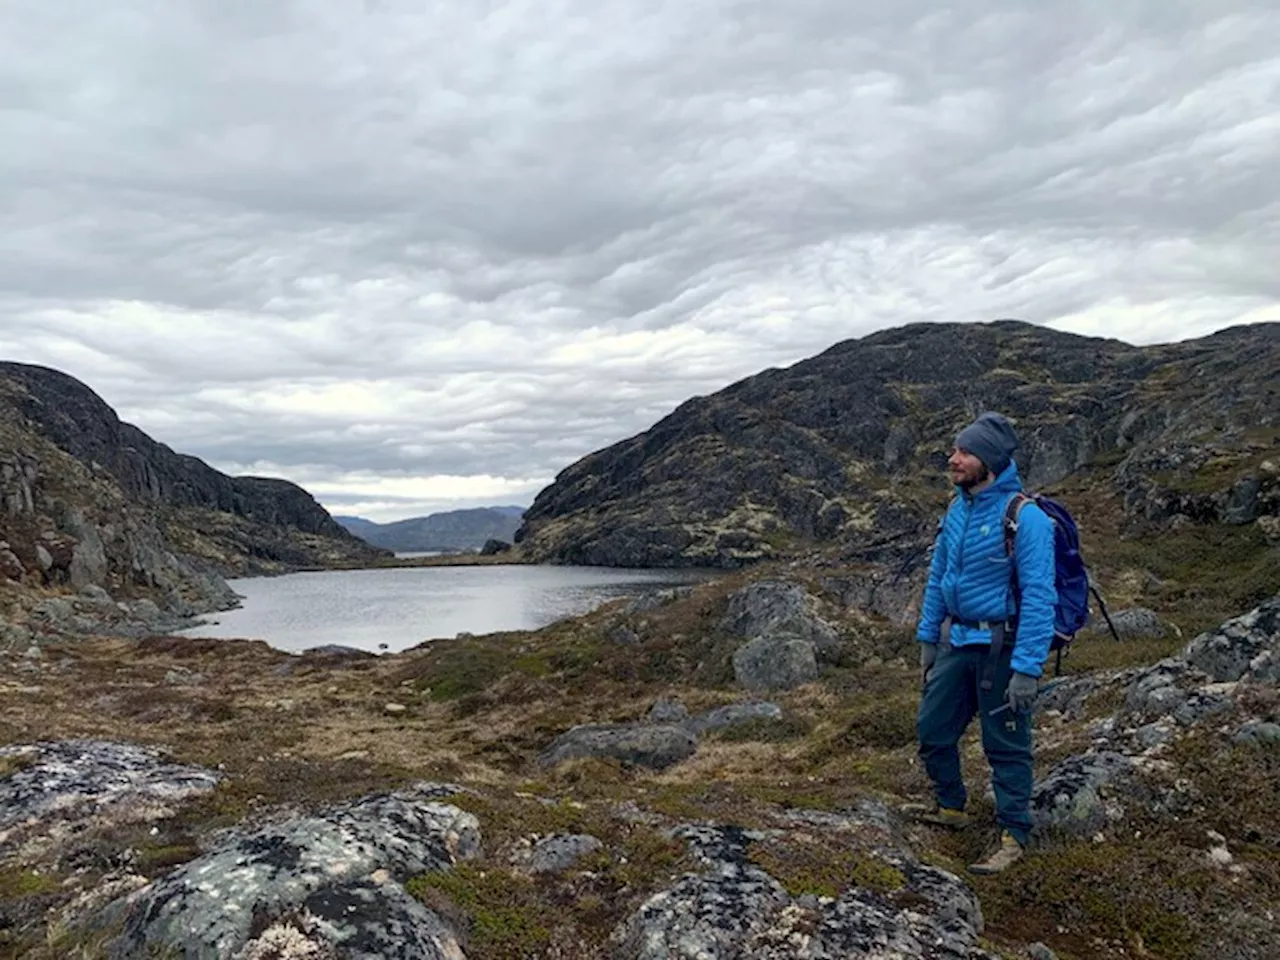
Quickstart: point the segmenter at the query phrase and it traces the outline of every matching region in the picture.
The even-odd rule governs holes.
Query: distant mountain
[[[526,508],[518,506],[499,506],[442,512],[385,524],[379,524],[360,517],[336,516],[335,520],[349,532],[375,546],[400,552],[457,552],[478,550],[489,540],[512,541]]]

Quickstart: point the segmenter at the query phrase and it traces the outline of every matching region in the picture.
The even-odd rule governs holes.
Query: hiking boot
[[[1024,846],[1008,831],[1002,831],[997,841],[980,861],[969,865],[968,870],[972,873],[980,875],[992,875],[1001,873],[1024,856]]]
[[[960,829],[969,825],[971,818],[964,811],[942,807],[936,801],[930,804],[920,803],[910,803],[901,807],[902,814],[916,821],[952,829]]]

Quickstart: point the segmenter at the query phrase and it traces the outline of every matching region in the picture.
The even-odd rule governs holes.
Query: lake
[[[376,652],[395,652],[432,639],[453,637],[462,632],[481,634],[503,631],[537,629],[564,618],[585,613],[616,597],[650,593],[671,587],[703,581],[715,575],[708,571],[646,570],[572,566],[486,565],[295,573],[282,576],[230,580],[231,587],[244,598],[242,608],[207,616],[208,623],[182,632],[195,637],[259,639],[279,649],[295,652],[317,646],[336,644]]]

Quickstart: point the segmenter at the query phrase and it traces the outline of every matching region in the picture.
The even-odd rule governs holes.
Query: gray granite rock
[[[1255,720],[1242,725],[1233,738],[1234,742],[1242,744],[1248,744],[1271,745],[1280,744],[1280,724]]]
[[[1111,750],[1070,757],[1059,764],[1045,777],[1036,784],[1032,796],[1032,813],[1034,828],[1038,833],[1077,836],[1091,835],[1123,811],[1119,788],[1134,769],[1132,759]]]
[[[98,920],[104,929],[120,923],[122,932],[108,946],[113,960],[177,951],[190,960],[217,960],[253,949],[256,930],[293,925],[304,938],[329,943],[344,957],[462,958],[459,941],[445,923],[407,894],[399,884],[414,875],[448,868],[480,853],[479,824],[475,817],[441,801],[457,792],[456,788],[422,783],[410,789],[338,806],[325,812],[254,829],[230,831],[206,854],[107,907]]]
[[[649,710],[646,718],[648,722],[660,724],[682,724],[691,718],[688,710],[681,702],[664,697],[655,702]]]
[[[816,612],[816,601],[800,583],[771,580],[764,580],[746,586],[731,595],[722,627],[732,633],[749,639],[782,635],[803,639],[819,650],[826,650],[838,644],[838,636],[833,626]]]
[[[762,690],[790,689],[817,680],[818,668],[814,645],[807,640],[797,636],[759,636],[739,648],[731,657],[736,681],[747,689]]]
[[[1219,627],[1201,634],[1190,643],[1185,654],[1186,661],[1218,682],[1250,679],[1273,683],[1280,679],[1280,595],[1244,615],[1227,621]]]
[[[816,819],[792,815],[787,823],[855,832],[869,829],[878,846],[867,850],[904,877],[903,897],[896,898],[851,884],[836,900],[808,895],[792,898],[773,877],[751,861],[748,845],[767,838],[771,831],[749,831],[727,826],[689,825],[674,832],[688,843],[704,869],[687,875],[670,888],[650,898],[611,936],[615,956],[632,960],[839,960],[855,957],[880,957],[898,960],[995,960],[977,942],[984,923],[976,896],[956,877],[915,861],[895,837],[887,843],[894,851],[883,851],[889,819],[869,821],[862,814],[851,814],[846,825],[837,814],[815,813]]]
[[[696,741],[693,735],[681,727],[673,724],[647,724],[643,725],[583,725],[571,729],[552,742],[538,759],[543,766],[554,766],[569,760],[585,758],[612,758],[635,766],[663,769],[691,756],[696,750]]]
[[[1143,607],[1135,607],[1111,613],[1112,624],[1122,640],[1134,639],[1161,638],[1169,631],[1169,627],[1163,622],[1155,612]],[[1106,631],[1106,622],[1100,618],[1094,626],[1097,631]]]
[[[558,873],[567,870],[583,858],[599,851],[603,846],[600,840],[590,835],[556,835],[542,838],[516,851],[512,857],[512,862],[518,869],[531,874]]]
[[[776,704],[765,701],[752,702],[722,706],[684,720],[682,725],[696,736],[701,736],[708,732],[732,727],[743,724],[761,720],[780,721],[783,716],[782,708]]]
[[[73,740],[0,748],[0,757],[10,758],[18,768],[0,780],[0,851],[8,851],[28,841],[53,846],[95,823],[105,825],[153,820],[172,815],[181,803],[215,788],[222,775],[202,768],[167,762],[159,750],[134,745],[93,740]]]

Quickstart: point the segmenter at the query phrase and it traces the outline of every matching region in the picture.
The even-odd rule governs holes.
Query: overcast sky
[[[54,366],[81,378],[154,437],[225,470],[283,476],[306,485],[329,509],[386,520],[464,504],[525,503],[573,459],[644,429],[685,399],[877,329],[922,320],[1019,319],[1144,343],[1200,335],[1228,325],[1280,316],[1280,2],[1268,0],[272,0],[0,0],[0,356]]]

